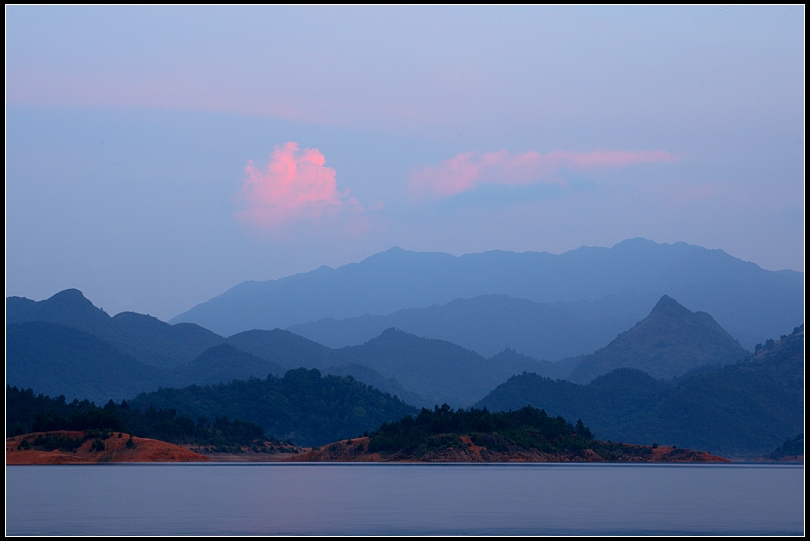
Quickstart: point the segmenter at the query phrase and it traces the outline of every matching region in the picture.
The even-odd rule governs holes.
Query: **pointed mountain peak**
[[[58,292],[46,300],[51,303],[73,303],[92,304],[83,294],[80,290],[73,288]]]
[[[45,300],[39,301],[31,301],[27,299],[7,299],[7,322],[40,321],[65,325],[106,339],[115,334],[111,317],[85,297],[82,292],[76,289],[66,289]]]
[[[651,312],[650,315],[668,313],[666,314],[692,312],[667,295],[663,295]]]
[[[644,336],[650,337],[663,334],[689,336],[693,339],[702,339],[710,335],[727,342],[736,342],[710,315],[704,312],[694,312],[685,307],[667,295],[663,295],[647,317],[638,323],[625,334]]]
[[[66,289],[39,303],[44,320],[48,320],[48,318],[69,318],[67,319],[76,318],[81,320],[103,322],[112,318],[102,309],[97,307],[77,289]],[[81,328],[76,322],[65,321],[65,323]],[[54,320],[56,322],[62,323],[62,321]]]
[[[394,327],[390,327],[382,331],[382,333],[375,340],[399,340],[410,337],[415,336],[411,334]]]
[[[570,377],[573,382],[585,383],[602,374],[606,374],[618,368],[634,368],[646,372],[657,379],[667,379],[679,376],[702,365],[719,364],[730,364],[744,357],[747,353],[732,336],[727,333],[710,315],[704,312],[693,312],[664,294],[646,318],[619,336],[604,348],[587,357],[575,368]]]

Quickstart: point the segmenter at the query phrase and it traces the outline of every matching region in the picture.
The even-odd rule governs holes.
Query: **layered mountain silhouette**
[[[324,373],[337,376],[349,377],[396,397],[410,405],[426,405],[431,402],[420,394],[407,390],[400,382],[393,378],[383,376],[382,374],[375,370],[366,366],[357,364],[342,365],[330,366]]]
[[[332,361],[337,365],[356,364],[370,367],[386,377],[395,379],[406,389],[425,397],[427,401],[421,405],[432,405],[446,403],[466,407],[511,375],[519,372],[527,366],[516,369],[506,363],[494,362],[450,342],[422,338],[394,328],[385,330],[380,336],[358,346],[351,346],[333,351]]]
[[[18,298],[8,298],[10,321],[32,319],[7,326],[7,383],[51,395],[105,402],[110,399],[130,398],[136,394],[162,387],[181,387],[193,384],[204,385],[282,374],[292,368],[317,368],[329,374],[348,376],[420,406],[431,406],[445,402],[458,406],[469,405],[512,375],[527,370],[543,372],[552,365],[507,351],[491,360],[451,343],[428,339],[391,329],[362,345],[334,350],[285,330],[251,330],[225,338],[192,324],[170,325],[150,317],[127,313],[111,317],[96,307],[77,290],[67,290],[41,302]]]
[[[286,370],[273,362],[240,350],[229,344],[225,343],[211,347],[189,363],[171,371],[169,379],[174,387],[196,384],[205,385],[231,381],[235,379],[246,380],[252,377],[266,377],[269,373],[280,377]]]
[[[146,389],[157,388],[167,382],[166,374],[160,369],[145,364],[115,348],[99,337],[73,328],[54,323],[33,321],[11,324],[6,327],[6,383],[22,388],[33,388],[38,392],[53,396],[65,395],[68,400],[86,398],[103,403],[110,399],[118,400],[131,397]]]
[[[92,378],[79,385],[74,377],[50,379],[40,392],[104,401],[158,388],[215,383],[282,374],[287,370],[301,367],[338,375],[348,375],[421,407],[447,403],[455,407],[468,407],[512,375],[528,372],[582,382],[620,367],[638,368],[657,378],[671,378],[702,367],[734,362],[747,353],[707,314],[691,312],[669,297],[663,296],[648,317],[592,355],[569,358],[558,362],[539,361],[509,348],[489,358],[450,342],[421,337],[391,327],[362,345],[332,349],[285,330],[251,330],[224,338],[192,324],[169,325],[149,317],[129,313],[111,318],[74,289],[37,303],[23,299],[13,299],[11,313],[16,320],[28,317],[56,320],[99,333],[95,335],[64,325],[61,339],[53,338],[49,327],[8,327],[10,340],[43,332],[42,341],[51,348],[45,355],[35,339],[21,340],[7,352],[8,384],[38,388],[38,373],[60,374],[77,370],[61,360],[77,358],[66,333],[80,333],[85,341],[91,338],[105,346],[106,364],[98,353]],[[166,359],[187,362],[166,368]],[[192,344],[191,336],[200,337],[202,344]],[[196,356],[190,356],[211,343]]]
[[[526,405],[544,409],[549,415],[586,421],[597,438],[625,442],[670,445],[703,449],[724,456],[755,457],[768,453],[787,439],[804,429],[804,330],[803,325],[778,341],[770,340],[754,354],[737,363],[717,368],[709,373],[693,375],[670,381],[658,380],[637,369],[621,368],[596,378],[586,385],[546,378],[533,374],[515,375],[475,405],[497,411],[515,410]]]
[[[456,299],[447,304],[401,310],[389,315],[368,315],[340,320],[328,318],[315,322],[291,326],[288,330],[333,348],[361,344],[377,336],[387,328],[396,328],[419,336],[452,342],[489,358],[509,347],[533,358],[554,361],[595,351],[637,320],[598,313],[592,303],[579,304],[561,303],[554,305],[500,295],[487,295],[468,299]]]
[[[238,333],[226,339],[229,344],[241,350],[275,363],[285,369],[297,368],[301,367],[323,369],[331,365],[330,357],[331,349],[325,346],[291,332],[279,329],[269,330],[254,330]]]
[[[285,368],[267,359],[229,345],[225,338],[193,324],[171,325],[150,316],[127,312],[112,317],[93,305],[79,290],[69,289],[40,302],[18,297],[6,298],[7,315],[6,382],[23,388],[28,387],[52,396],[64,395],[68,399],[87,399],[102,403],[108,400],[130,398],[141,392],[167,387],[226,382],[232,380],[283,374]],[[281,335],[288,335],[301,342],[312,342],[280,330]],[[261,331],[274,338],[276,333]]]
[[[19,297],[6,298],[6,324],[35,321],[61,324],[88,333],[104,340],[121,352],[129,354],[145,364],[166,369],[170,369],[188,363],[210,347],[222,342],[223,338],[197,325],[188,323],[171,325],[151,316],[128,312],[124,312],[112,317],[92,304],[79,290],[69,289],[60,292],[45,300],[39,302]]]
[[[660,244],[644,239],[631,239],[609,248],[584,247],[558,255],[534,252],[519,253],[496,251],[457,257],[442,253],[420,253],[393,248],[359,262],[334,269],[327,267],[277,280],[243,283],[171,320],[196,323],[224,335],[255,329],[287,328],[328,318],[341,319],[360,317],[366,314],[384,315],[410,308],[423,308],[493,294],[544,303],[599,303],[609,313],[638,322],[664,293],[695,309],[709,313],[748,349],[803,319],[803,274],[791,271],[771,272],[720,251],[682,243]]]
[[[743,362],[734,363],[746,352],[708,313],[692,312],[667,295],[660,298],[646,318],[591,355],[573,357],[554,363],[534,359],[509,347],[488,358],[451,342],[418,336],[392,327],[360,345],[333,349],[283,329],[245,331],[226,338],[193,324],[168,324],[145,315],[126,313],[111,318],[74,289],[39,302],[14,297],[7,299],[6,356],[7,384],[69,399],[89,399],[98,403],[132,397],[141,392],[195,384],[228,390],[227,383],[258,378],[269,385],[292,368],[299,378],[319,384],[321,377],[299,371],[315,368],[366,383],[390,395],[381,404],[397,396],[413,405],[429,407],[445,402],[455,407],[467,407],[486,395],[478,405],[496,409],[517,409],[529,404],[570,420],[581,418],[603,438],[640,443],[660,442],[707,449],[724,454],[764,454],[800,431],[803,420],[803,326],[778,342],[768,341]],[[566,305],[592,317],[609,304],[585,301]],[[359,423],[364,411],[374,420],[378,412],[349,408],[350,401],[341,403]],[[235,410],[209,404],[206,411],[227,415]],[[565,377],[591,382],[585,386],[560,379]],[[318,438],[315,427],[306,437]]]
[[[579,383],[587,383],[595,377],[612,371],[618,368],[636,368],[658,379],[667,379],[682,375],[701,366],[716,364],[720,365],[734,363],[749,354],[710,315],[703,312],[691,312],[666,294],[659,301],[647,317],[626,332],[622,333],[605,347],[581,360],[566,379]]]

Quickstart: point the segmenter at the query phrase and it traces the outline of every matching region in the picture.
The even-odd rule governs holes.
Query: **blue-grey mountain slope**
[[[407,390],[422,396],[428,402],[417,405],[429,406],[446,403],[456,407],[467,407],[509,376],[537,367],[540,363],[528,358],[516,359],[510,357],[487,359],[471,351],[449,342],[423,338],[395,329],[387,329],[379,336],[359,346],[350,346],[332,351],[331,360],[337,366],[354,364],[368,367],[388,378],[393,378]]]
[[[132,356],[142,363],[160,368],[169,369],[188,363],[207,349],[225,340],[221,337],[197,325],[186,323],[171,325],[151,316],[128,312],[124,312],[111,317],[93,304],[77,289],[69,289],[60,292],[41,302],[19,297],[6,298],[6,324],[37,321],[61,324],[96,336],[122,352]]]
[[[323,369],[333,364],[330,359],[331,349],[323,345],[288,331],[275,329],[271,330],[252,330],[239,333],[227,338],[227,343],[242,351],[249,353],[274,363],[286,370],[301,367]]]
[[[349,376],[417,405],[430,406],[447,402],[457,406],[466,405],[479,398],[511,375],[527,370],[546,374],[551,363],[537,361],[507,349],[491,360],[455,345],[391,330],[361,346],[334,350],[288,331],[278,329],[245,331],[225,339],[193,324],[169,325],[147,316],[127,312],[111,318],[76,290],[66,290],[41,303],[19,298],[6,299],[13,319],[43,319],[47,321],[25,321],[7,326],[8,346],[6,353],[7,383],[49,394],[105,402],[164,387],[226,383],[253,377],[266,378],[268,374],[281,375],[290,369],[315,368],[331,374]],[[175,366],[156,366],[141,359],[153,361],[158,356],[164,359],[188,360]],[[87,351],[86,360],[82,356],[83,347]]]
[[[496,251],[457,257],[442,253],[416,253],[394,248],[356,263],[333,269],[326,267],[285,278],[261,282],[245,282],[171,320],[196,323],[223,335],[254,329],[284,328],[326,318],[342,319],[370,314],[385,315],[409,308],[422,308],[490,294],[506,295],[543,303],[588,301],[614,303],[629,309],[628,314],[635,322],[643,318],[652,303],[666,293],[692,308],[709,313],[747,348],[803,319],[803,273],[788,271],[772,272],[719,251],[683,243],[663,244],[636,238],[608,248],[584,247],[558,255],[534,252],[519,253]]]
[[[267,378],[268,374],[281,375],[286,371],[275,363],[239,350],[228,344],[213,346],[185,365],[169,370],[148,365],[117,349],[108,342],[94,335],[60,324],[37,321],[10,324],[6,329],[6,383],[21,388],[32,388],[38,392],[53,396],[63,395],[69,400],[85,398],[101,405],[111,399],[119,400],[164,387],[226,383],[236,379],[244,380],[253,377]]]
[[[451,342],[476,352],[485,357],[491,357],[507,348],[516,350],[533,358],[554,361],[573,356],[590,353],[603,346],[623,330],[627,329],[636,320],[610,316],[587,317],[582,306],[553,305],[514,298],[504,295],[487,295],[468,299],[457,299],[443,305],[436,305],[425,308],[410,308],[387,315],[368,315],[340,320],[330,318],[290,327],[290,331],[333,348],[361,344],[379,335],[383,330],[393,327],[418,336]]]
[[[681,447],[698,448],[726,456],[757,457],[769,452],[804,429],[804,325],[778,341],[770,340],[754,354],[737,363],[720,367],[713,371],[669,381],[657,380],[638,369],[622,368],[596,378],[587,386],[526,373],[513,377],[490,393],[475,406],[497,411],[515,410],[527,405],[544,409],[549,415],[582,420],[592,429],[597,438],[629,443],[675,445]]]
[[[187,364],[172,370],[171,387],[182,387],[193,384],[202,385],[225,383],[234,380],[246,380],[252,377],[266,378],[270,374],[277,376],[283,375],[285,370],[277,364],[246,352],[241,351],[229,344],[219,344],[208,349],[195,359]]]
[[[657,379],[670,379],[684,374],[705,365],[724,365],[736,362],[749,354],[710,315],[703,312],[692,312],[665,294],[658,302],[648,316],[627,331],[619,335],[605,347],[586,357],[575,367],[567,379],[577,383],[586,383],[597,376],[611,372],[618,368],[633,368],[641,370]]]
[[[133,357],[118,350],[97,336],[69,327],[55,323],[33,321],[11,324],[6,327],[6,383],[21,388],[33,388],[38,392],[53,396],[64,395],[68,400],[85,399],[102,403],[111,399],[118,400],[131,397],[145,390],[153,390],[168,383],[167,374],[160,369],[141,363]]]

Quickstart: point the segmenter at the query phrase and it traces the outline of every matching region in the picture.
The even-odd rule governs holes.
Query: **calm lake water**
[[[643,465],[591,464],[403,465],[377,464],[151,464],[6,467],[6,531],[7,535],[320,534],[774,534],[800,535],[804,533],[804,470],[802,465]]]

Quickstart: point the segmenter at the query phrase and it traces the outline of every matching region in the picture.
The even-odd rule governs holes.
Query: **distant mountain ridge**
[[[384,315],[410,308],[423,308],[486,295],[502,295],[543,303],[590,301],[629,306],[626,316],[637,321],[647,313],[650,303],[666,294],[697,311],[708,312],[747,348],[803,320],[803,273],[788,271],[772,272],[719,251],[683,243],[660,244],[644,239],[629,239],[609,248],[584,247],[557,255],[535,252],[518,253],[495,251],[457,257],[443,253],[422,253],[393,248],[356,263],[333,269],[325,267],[277,280],[242,283],[176,317],[171,322],[193,322],[224,335],[252,329],[286,328],[328,318],[343,319],[371,315]]]
[[[171,369],[188,363],[207,349],[222,342],[223,338],[200,326],[188,323],[171,325],[151,316],[128,312],[119,313],[113,318],[97,307],[77,289],[66,289],[41,302],[19,297],[6,297],[6,325],[31,321],[48,322],[68,326],[101,338],[120,351],[131,355],[146,364],[165,369]]]
[[[421,337],[391,327],[363,344],[332,349],[282,329],[244,331],[226,339],[191,323],[170,325],[150,317],[127,313],[112,318],[97,308],[78,291],[69,290],[37,303],[23,299],[11,299],[11,304],[23,305],[24,311],[12,305],[12,318],[39,317],[75,324],[98,334],[45,321],[16,323],[7,327],[8,342],[15,346],[7,350],[8,383],[55,395],[98,400],[118,399],[160,387],[178,387],[194,384],[211,384],[272,374],[280,376],[287,370],[302,367],[352,377],[421,407],[444,403],[465,408],[511,376],[525,372],[584,382],[619,367],[637,367],[659,378],[671,378],[693,370],[735,361],[747,353],[707,314],[694,314],[665,295],[646,318],[593,355],[568,358],[556,363],[534,359],[507,347],[489,358],[448,341]],[[85,376],[84,366],[68,364],[81,355],[70,349],[76,341],[88,344],[88,351],[107,352],[92,357],[95,369]],[[155,360],[177,359],[186,361],[170,368],[156,364]],[[192,343],[188,336],[201,335],[203,343]],[[509,307],[516,305],[507,297],[497,297]],[[211,345],[190,359],[196,349]],[[520,301],[516,304],[531,305],[531,301]],[[47,374],[62,374],[49,380]],[[531,324],[521,332],[532,332]],[[47,325],[59,327],[58,333]]]
[[[567,419],[580,418],[587,422],[597,438],[626,442],[697,447],[723,456],[756,457],[768,453],[790,437],[802,431],[804,426],[804,325],[777,341],[770,340],[753,354],[738,363],[727,365],[709,373],[689,376],[673,381],[660,381],[637,369],[621,368],[597,378],[585,385],[527,374],[512,377],[475,405],[495,411],[515,410],[526,405],[544,409],[549,415],[560,415]]]
[[[388,328],[397,328],[414,335],[452,342],[488,358],[510,348],[536,359],[554,361],[573,356],[590,353],[601,347],[637,320],[609,315],[587,314],[588,306],[570,306],[566,303],[550,304],[492,294],[466,299],[457,299],[443,305],[404,309],[388,315],[368,315],[340,320],[330,318],[289,327],[292,332],[333,348],[362,344],[375,337]]]
[[[110,399],[119,400],[133,396],[145,388],[158,387],[166,383],[166,375],[161,369],[144,364],[132,356],[122,352],[97,336],[57,323],[33,321],[10,324],[6,328],[6,383],[23,388],[34,388],[39,392],[54,396],[65,395],[68,400],[86,398],[105,402]]]
[[[101,404],[110,399],[130,398],[141,392],[162,388],[223,383],[258,377],[266,381],[290,372],[318,368],[324,373],[348,376],[418,406],[431,406],[446,402],[456,407],[469,405],[486,394],[481,404],[491,408],[519,409],[528,403],[558,415],[586,420],[608,438],[644,443],[648,439],[733,453],[768,452],[800,429],[803,415],[803,325],[781,341],[766,340],[747,361],[729,365],[742,349],[707,313],[693,313],[665,295],[645,318],[593,355],[569,358],[557,363],[536,360],[509,348],[489,358],[447,341],[420,337],[392,328],[361,345],[332,349],[282,329],[248,331],[224,338],[192,324],[170,325],[140,314],[124,314],[111,318],[74,289],[37,303],[23,299],[7,299],[9,319],[40,318],[60,321],[112,336],[110,340],[66,324],[47,321],[20,321],[6,325],[6,384],[73,399],[87,398]],[[144,362],[136,352],[160,352],[163,359],[182,359],[201,346],[188,340],[188,329],[215,343],[187,362],[169,369]],[[601,372],[588,386],[548,378],[568,377],[575,373],[580,364],[588,377]],[[596,314],[607,305],[592,303],[580,307]],[[130,352],[118,348],[112,340],[119,340]],[[653,371],[662,381],[638,369]],[[358,421],[363,411],[352,411]]]
[[[458,405],[469,405],[511,375],[527,370],[543,372],[550,364],[506,352],[489,359],[451,343],[423,338],[392,329],[360,346],[335,350],[284,330],[251,330],[224,338],[193,324],[167,324],[149,316],[127,313],[111,318],[76,290],[66,290],[40,302],[17,298],[8,299],[10,320],[18,322],[7,325],[7,383],[56,396],[63,394],[69,399],[88,399],[102,403],[110,399],[118,400],[161,387],[181,387],[193,384],[202,385],[273,375],[280,376],[290,369],[315,368],[330,374],[349,376],[421,406],[431,406],[445,401]],[[174,359],[177,364],[166,366],[166,359]],[[189,341],[194,336],[203,338],[200,342]]]
[[[606,374],[618,368],[632,368],[639,369],[657,379],[668,379],[676,377],[707,364],[731,364],[750,354],[705,312],[691,312],[669,296],[664,295],[647,317],[625,332],[620,334],[605,347],[586,357],[575,367],[567,379],[577,383],[585,383],[602,374]]]
[[[530,366],[521,366],[517,369],[505,363],[494,362],[460,346],[444,341],[422,338],[394,328],[383,331],[378,337],[358,346],[350,346],[333,351],[331,358],[335,365],[357,364],[369,367],[387,377],[394,378],[410,391],[424,396],[427,400],[424,406],[445,403],[466,407],[488,392],[496,382],[503,381],[511,375],[538,365],[535,360]]]

